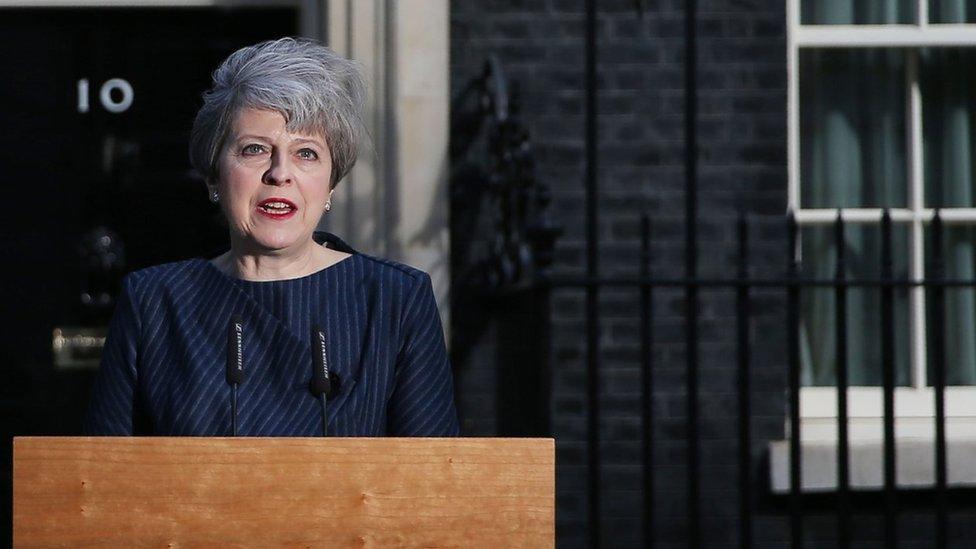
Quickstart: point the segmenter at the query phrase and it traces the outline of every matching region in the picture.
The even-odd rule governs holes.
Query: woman
[[[226,59],[213,75],[214,84],[195,119],[190,140],[190,161],[205,178],[210,199],[219,205],[229,224],[230,250],[210,260],[197,258],[136,271],[125,278],[107,339],[86,422],[86,432],[95,435],[193,435],[314,436],[322,434],[325,415],[330,436],[454,436],[458,431],[451,375],[429,276],[413,268],[360,254],[333,236],[314,232],[323,214],[329,211],[335,186],[352,169],[364,131],[363,116],[365,86],[356,65],[315,42],[287,38],[243,48]],[[315,353],[323,353],[332,376],[326,403],[309,389]],[[244,379],[235,387],[224,365],[236,362],[239,348]]]

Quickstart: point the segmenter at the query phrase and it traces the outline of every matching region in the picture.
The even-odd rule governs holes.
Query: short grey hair
[[[321,135],[325,138],[333,162],[330,186],[334,187],[352,169],[361,147],[368,137],[365,125],[366,86],[359,64],[345,58],[313,40],[286,37],[241,48],[229,56],[213,73],[213,88],[203,94],[203,105],[196,115],[190,135],[189,154],[192,167],[210,183],[218,179],[219,156],[230,131],[233,120],[242,109],[252,108],[276,111],[284,117],[287,131]]]

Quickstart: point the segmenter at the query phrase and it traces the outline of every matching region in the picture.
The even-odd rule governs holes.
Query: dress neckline
[[[340,268],[345,264],[350,262],[360,254],[352,252],[350,255],[342,259],[323,268],[303,276],[291,278],[268,280],[250,280],[238,278],[225,273],[211,263],[210,259],[202,258],[195,258],[195,260],[203,263],[207,269],[212,271],[224,279],[236,283],[251,285],[272,285],[276,283],[282,284],[313,279]]]
[[[271,280],[247,280],[228,275],[212,264],[208,258],[193,258],[197,261],[201,261],[205,264],[205,268],[211,269],[224,279],[232,282],[257,285],[290,282],[308,280],[328,272],[341,265],[349,262],[360,254],[340,238],[330,233],[322,231],[315,231],[312,236],[314,241],[318,244],[330,249],[350,254],[345,258],[304,276],[292,278]]]

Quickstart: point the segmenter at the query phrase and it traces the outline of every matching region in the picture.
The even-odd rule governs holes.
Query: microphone
[[[228,331],[226,362],[226,381],[232,388],[232,436],[238,436],[237,413],[237,407],[238,385],[243,381],[244,377],[242,346],[243,321],[239,315],[232,315],[229,322]]]
[[[327,401],[329,397],[338,392],[339,384],[339,375],[329,371],[325,331],[315,325],[311,331],[312,366],[313,370],[309,386],[311,392],[320,399],[322,407],[323,429],[323,436],[328,436],[328,422]]]

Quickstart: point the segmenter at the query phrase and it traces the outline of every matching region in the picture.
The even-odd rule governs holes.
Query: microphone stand
[[[327,401],[327,397],[326,393],[321,393],[320,398],[322,409],[323,424],[322,427],[322,437],[328,437],[328,424]]]

